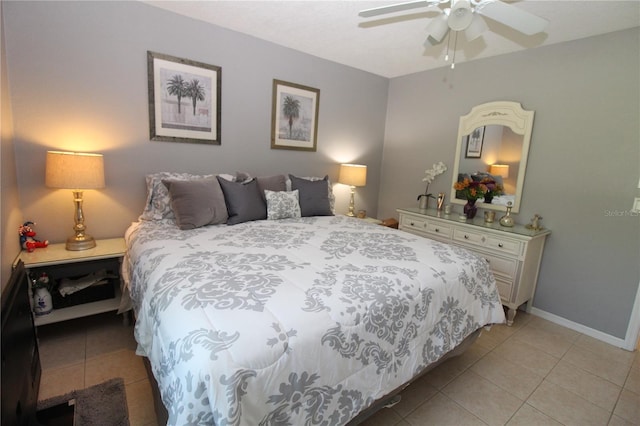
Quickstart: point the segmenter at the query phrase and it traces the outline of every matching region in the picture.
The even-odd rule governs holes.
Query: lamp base
[[[94,238],[88,235],[84,235],[82,236],[72,236],[67,239],[65,249],[71,251],[80,251],[90,249],[96,247],[96,242]]]
[[[351,217],[355,217],[355,205],[354,200],[355,186],[351,186],[350,199],[348,212],[345,216]]]

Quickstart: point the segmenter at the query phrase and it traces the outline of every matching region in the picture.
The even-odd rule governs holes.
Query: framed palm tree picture
[[[221,93],[221,68],[216,66],[149,51],[147,51],[150,129],[150,140],[162,141],[211,144],[220,145]]]
[[[273,79],[271,148],[310,151],[316,151],[319,102],[320,90],[297,84]]]

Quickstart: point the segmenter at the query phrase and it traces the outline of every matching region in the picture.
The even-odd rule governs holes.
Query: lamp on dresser
[[[367,165],[349,164],[341,164],[338,182],[342,184],[349,185],[351,190],[349,208],[347,216],[355,217],[355,205],[354,201],[355,187],[361,187],[366,185]]]
[[[105,187],[103,155],[99,154],[52,151],[47,151],[45,181],[46,186],[51,188],[72,189],[75,207],[74,228],[75,234],[66,240],[66,250],[77,251],[89,249],[97,246],[94,238],[87,234],[84,222],[84,216],[82,208],[84,189],[99,189]]]

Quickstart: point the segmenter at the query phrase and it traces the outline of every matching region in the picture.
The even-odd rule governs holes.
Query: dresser
[[[535,292],[541,260],[546,238],[550,234],[550,230],[531,230],[520,224],[510,228],[502,227],[498,222],[500,215],[496,216],[495,223],[485,223],[484,218],[479,215],[472,220],[460,220],[457,212],[449,215],[433,210],[423,210],[416,208],[396,209],[399,214],[399,229],[414,234],[463,247],[481,256],[488,262],[495,277],[502,304],[508,308],[507,325],[511,327],[519,306],[527,302],[527,313],[531,310],[531,302]]]

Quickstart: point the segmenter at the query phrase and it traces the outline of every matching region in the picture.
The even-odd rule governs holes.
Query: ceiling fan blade
[[[408,10],[417,8],[434,6],[441,2],[438,0],[418,0],[409,2],[374,8],[363,10],[359,12],[359,16],[364,17],[370,17],[390,13]]]
[[[503,2],[498,0],[489,0],[482,2],[476,7],[476,11],[482,15],[501,23],[527,35],[533,35],[544,31],[550,21],[530,13],[512,5]]]

